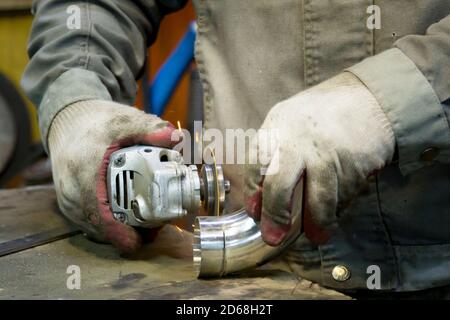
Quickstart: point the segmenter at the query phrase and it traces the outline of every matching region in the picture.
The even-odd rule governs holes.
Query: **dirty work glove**
[[[249,151],[265,155],[269,159],[267,168],[261,165],[247,165],[245,175],[246,209],[253,218],[261,221],[262,238],[270,245],[279,245],[290,231],[291,213],[296,200],[292,195],[298,183],[303,183],[303,230],[308,238],[317,244],[326,242],[332,229],[336,226],[336,218],[340,208],[345,207],[357,194],[367,181],[368,177],[384,167],[392,160],[395,148],[395,140],[393,131],[385,114],[369,90],[352,73],[344,72],[337,76],[290,98],[274,106],[266,116],[261,129],[274,129],[277,133],[276,143],[272,145],[263,139],[269,135],[259,136],[252,141]],[[268,175],[261,175],[261,169],[267,170]]]
[[[169,123],[155,116],[146,114],[134,108],[108,101],[94,100],[88,100],[75,103],[67,107],[57,114],[52,123],[49,134],[48,142],[53,171],[53,177],[59,206],[63,214],[81,228],[89,236],[99,241],[111,243],[123,253],[133,253],[141,246],[142,240],[141,235],[133,228],[115,220],[109,207],[107,194],[106,181],[107,169],[110,155],[116,150],[137,144],[145,144],[163,147],[170,147],[175,143],[170,140],[173,128]],[[152,235],[146,234],[150,238]]]

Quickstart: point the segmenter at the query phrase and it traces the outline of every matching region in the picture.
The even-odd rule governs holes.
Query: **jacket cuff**
[[[392,126],[396,139],[399,155],[399,166],[402,174],[406,175],[431,163],[442,160],[446,164],[449,160],[450,130],[443,107],[430,84],[412,61],[397,48],[393,48],[372,57],[368,58],[346,70],[354,74],[366,85],[376,98],[386,114]]]
[[[111,95],[98,77],[94,72],[87,70],[74,68],[67,71],[60,75],[50,86],[47,90],[38,109],[39,125],[43,145],[46,152],[49,153],[48,148],[48,135],[51,124],[56,115],[67,106],[78,101],[95,99],[100,100],[112,100]]]

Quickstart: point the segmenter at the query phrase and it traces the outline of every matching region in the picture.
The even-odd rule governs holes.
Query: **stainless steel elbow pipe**
[[[299,183],[297,188],[294,192],[294,200],[291,232],[280,246],[274,247],[268,245],[262,240],[260,228],[254,221],[243,209],[236,212],[220,216],[205,216],[197,217],[194,225],[193,262],[199,277],[220,277],[235,272],[259,266],[269,261],[278,255],[298,238],[301,228],[301,222],[303,187],[303,183]]]

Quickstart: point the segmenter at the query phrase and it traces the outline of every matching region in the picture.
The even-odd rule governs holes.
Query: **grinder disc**
[[[211,166],[211,164],[204,164],[201,169],[201,193],[202,197],[203,205],[208,215],[213,215],[217,216],[221,214],[223,210],[225,202],[225,194],[229,189],[229,183],[225,179],[223,173],[222,165],[218,165],[214,162]]]

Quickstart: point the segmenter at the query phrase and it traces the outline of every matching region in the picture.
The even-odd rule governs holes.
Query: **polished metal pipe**
[[[261,233],[259,226],[252,218],[248,216],[244,209],[228,214],[221,216],[200,216],[196,218],[194,227],[193,260],[197,273],[198,277],[216,277],[259,266],[269,261],[278,255],[298,238],[301,228],[301,219],[303,187],[303,183],[299,183],[300,189],[293,192],[295,201],[292,212],[293,212],[291,223],[291,232],[280,246],[274,247],[268,245],[262,240]]]

